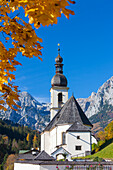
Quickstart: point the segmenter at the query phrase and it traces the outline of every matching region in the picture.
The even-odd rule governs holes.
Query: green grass
[[[95,157],[106,158],[112,158],[113,160],[113,143],[110,144],[100,151],[92,155],[91,156],[91,157]]]
[[[95,157],[104,158],[102,159],[108,158],[109,159],[113,159],[113,143],[110,144],[100,151],[99,151],[96,153],[95,154],[84,157],[75,158],[77,157],[73,158],[74,159],[83,159],[87,158],[94,159]]]

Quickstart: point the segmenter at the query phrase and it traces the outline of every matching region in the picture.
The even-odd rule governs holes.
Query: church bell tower
[[[56,73],[52,79],[51,82],[51,86],[52,86],[50,90],[51,94],[51,120],[53,119],[53,118],[59,110],[66,102],[68,99],[68,92],[69,88],[67,86],[67,81],[66,77],[63,74],[63,66],[62,61],[63,63],[63,59],[60,55],[60,49],[58,46],[58,55],[55,59],[56,64],[55,65],[56,69]]]

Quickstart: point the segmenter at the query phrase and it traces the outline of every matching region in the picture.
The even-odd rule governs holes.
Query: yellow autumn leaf
[[[6,40],[9,40],[11,38],[7,37],[6,36]]]
[[[19,100],[18,97],[18,87],[13,84],[15,83],[11,80],[15,80],[14,71],[16,71],[16,66],[21,64],[16,60],[16,56],[19,51],[23,56],[25,56],[31,58],[35,55],[38,59],[42,60],[41,55],[42,55],[41,51],[42,47],[40,43],[42,39],[38,37],[35,31],[35,29],[33,29],[31,24],[34,24],[34,27],[37,29],[42,26],[47,26],[55,24],[57,24],[58,17],[61,17],[61,13],[63,13],[68,19],[70,14],[74,15],[74,12],[65,7],[70,5],[69,3],[75,4],[75,1],[69,0],[70,1],[64,0],[13,0],[15,1],[0,0],[0,32],[2,32],[3,37],[6,41],[5,42],[10,39],[12,42],[11,46],[8,46],[6,49],[4,42],[3,43],[1,38],[0,41],[0,91],[2,94],[1,98],[2,97],[1,101],[13,108],[13,105],[20,106],[16,105],[15,100]],[[19,7],[23,8],[25,12],[26,13],[22,13],[29,18],[29,22],[28,23],[21,18],[20,17],[18,13]],[[4,103],[0,103],[0,109],[6,109],[1,105]],[[17,11],[14,13],[12,12]]]
[[[34,20],[33,17],[29,17],[29,23],[32,24]]]
[[[4,104],[5,103],[4,100],[0,100],[0,104]]]

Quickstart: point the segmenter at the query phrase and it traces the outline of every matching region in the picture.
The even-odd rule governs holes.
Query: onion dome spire
[[[56,69],[56,73],[60,73],[63,74],[63,63],[62,65],[63,59],[60,55],[60,44],[58,44],[58,55],[55,59],[56,64],[55,65]]]
[[[58,55],[55,59],[56,64],[55,65],[56,69],[56,73],[54,77],[52,78],[51,83],[52,86],[62,86],[67,87],[67,80],[65,76],[63,74],[63,63],[62,65],[63,59],[60,55],[60,44],[58,44]]]

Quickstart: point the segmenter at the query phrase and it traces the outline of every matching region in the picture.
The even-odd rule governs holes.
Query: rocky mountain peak
[[[43,104],[39,102],[32,96],[27,92],[24,91],[19,94],[19,101],[16,102],[22,107],[20,109],[19,107],[17,111],[13,110],[8,107],[7,111],[5,112],[2,110],[0,114],[0,118],[5,119],[7,119],[13,121],[14,123],[25,124],[23,125],[28,126],[34,128],[32,129],[43,130],[45,126],[46,126],[49,121],[49,104]]]
[[[100,110],[101,112],[102,107],[107,104],[108,105],[113,105],[113,76],[105,82],[98,90],[97,93],[93,92],[90,94],[92,95],[87,98],[77,99],[83,110],[88,117],[90,117],[95,114],[97,114]]]
[[[23,91],[25,92],[22,92],[18,95],[20,96],[19,99],[21,103],[22,106],[32,106],[37,107],[35,106],[40,105],[41,107],[41,103],[40,103],[27,92]]]
[[[96,95],[96,93],[94,92],[91,93],[91,98],[94,98]]]
[[[32,96],[27,92],[26,93],[25,91],[20,93],[19,101],[17,103],[22,107],[15,111],[13,110],[8,107],[8,109],[6,112],[2,111],[0,113],[0,118],[4,119],[8,119],[16,123],[25,124],[23,125],[31,127],[34,129],[41,130],[39,131],[43,130],[50,120],[49,118],[50,114],[50,104],[48,103],[41,103],[39,102]],[[97,93],[93,92],[90,94],[92,95],[87,98],[81,98],[77,99],[80,105],[85,113],[89,118],[94,115],[101,112],[105,111],[109,111],[113,110],[113,76],[108,80],[98,89]]]

